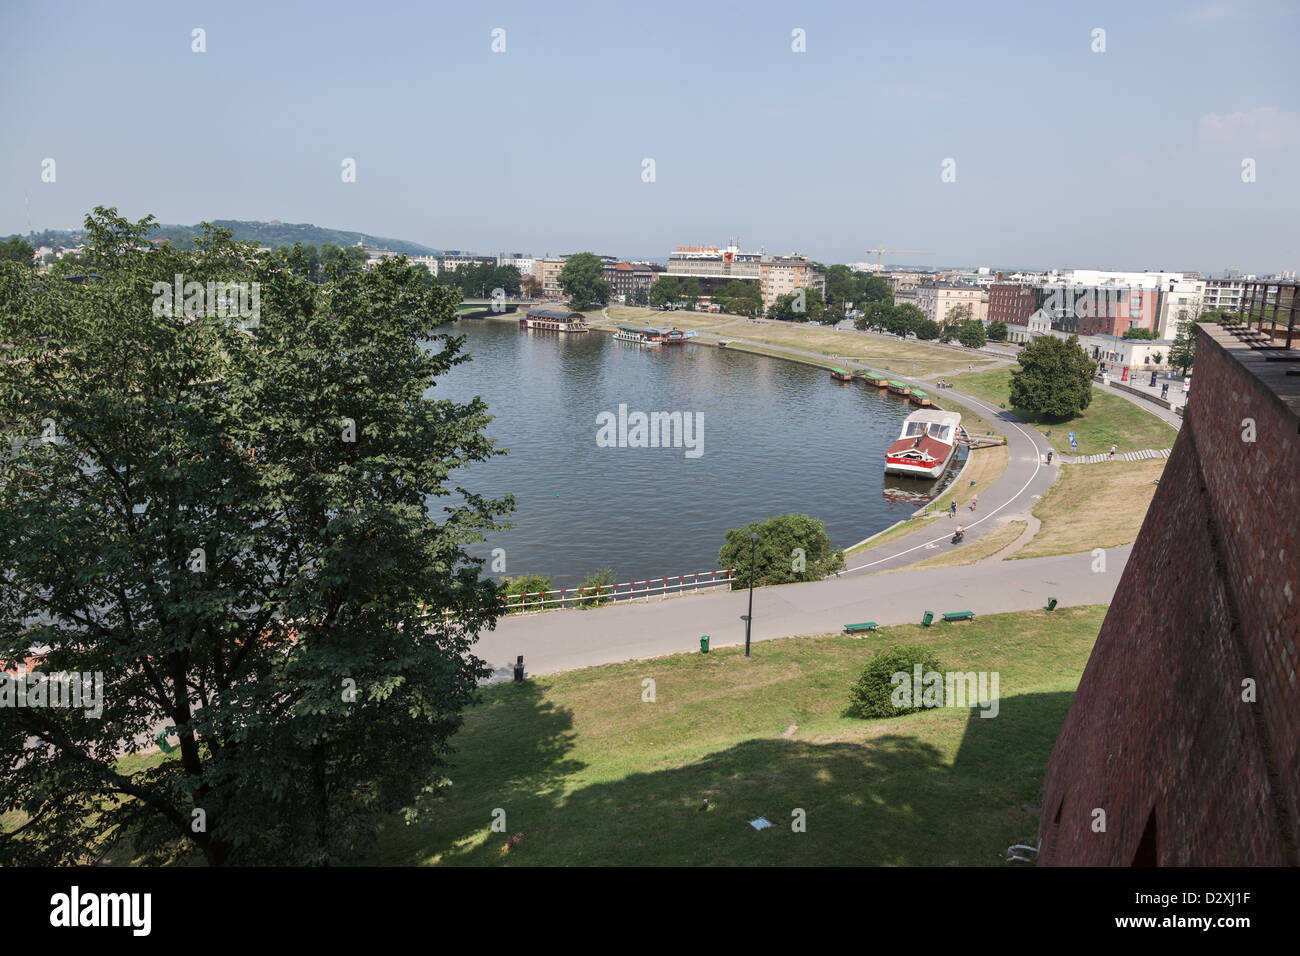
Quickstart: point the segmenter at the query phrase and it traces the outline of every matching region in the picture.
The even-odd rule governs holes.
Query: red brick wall
[[[1156,860],[1161,865],[1300,865],[1296,842],[1300,829],[1300,604],[1300,439],[1297,418],[1220,344],[1225,334],[1211,326],[1199,334],[1193,396],[1183,425],[1049,762],[1040,829],[1043,865],[1131,865],[1153,810],[1156,822]],[[1242,702],[1242,681],[1249,676],[1256,681],[1256,703]],[[1243,418],[1256,422],[1256,442],[1242,441]],[[1093,831],[1095,808],[1105,810],[1105,832]]]

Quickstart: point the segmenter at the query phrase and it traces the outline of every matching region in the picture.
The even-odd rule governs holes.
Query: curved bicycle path
[[[942,391],[1001,424],[1008,441],[1008,464],[1003,474],[978,492],[978,510],[960,510],[958,519],[939,519],[918,531],[849,558],[845,571],[826,580],[755,589],[752,641],[832,632],[862,620],[890,624],[919,621],[924,611],[972,610],[978,614],[1040,609],[1054,596],[1061,607],[1110,603],[1132,546],[1107,549],[1104,570],[1098,571],[1092,552],[929,569],[877,576],[872,572],[899,569],[955,546],[950,544],[953,527],[960,522],[967,530],[966,544],[976,541],[1011,518],[1024,515],[1052,484],[1059,469],[1044,464],[1049,442],[1010,413],[953,388]],[[483,633],[474,651],[494,668],[494,679],[509,679],[516,655],[523,654],[528,674],[545,674],[588,666],[699,650],[699,636],[709,633],[714,647],[744,643],[748,592],[723,590],[585,610],[558,611],[501,618],[495,631]],[[776,348],[797,357],[800,350]],[[825,361],[824,354],[801,353]]]

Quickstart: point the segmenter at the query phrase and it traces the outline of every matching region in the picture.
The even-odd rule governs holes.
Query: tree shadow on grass
[[[778,738],[748,740],[682,767],[632,774],[613,782],[589,784],[566,795],[564,778],[583,767],[565,756],[573,743],[569,715],[527,691],[504,707],[537,706],[535,734],[521,735],[515,722],[483,727],[461,746],[467,758],[456,773],[457,786],[431,827],[400,854],[382,853],[381,863],[433,862],[477,865],[1000,865],[1002,850],[1037,833],[1037,810],[1045,768],[1072,696],[1065,692],[1001,699],[997,718],[981,718],[978,709],[969,710],[956,759],[950,764],[925,737],[936,725],[914,717],[916,734],[891,734],[856,742],[817,743]],[[506,812],[506,832],[488,830],[493,808]],[[524,833],[523,845],[507,853],[505,842],[513,833]],[[758,832],[748,822],[762,816],[773,824]],[[496,759],[469,758],[482,747]],[[792,828],[802,815],[805,832]]]

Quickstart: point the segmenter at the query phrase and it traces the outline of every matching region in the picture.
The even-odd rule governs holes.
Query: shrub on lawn
[[[894,680],[894,674],[906,674],[908,693],[906,699],[910,701],[911,682],[915,665],[921,664],[922,674],[933,671],[941,671],[941,665],[926,649],[917,647],[892,647],[879,653],[867,663],[850,690],[849,715],[864,718],[894,717],[922,709],[919,700],[910,702],[915,706],[898,706],[891,695],[902,683]]]

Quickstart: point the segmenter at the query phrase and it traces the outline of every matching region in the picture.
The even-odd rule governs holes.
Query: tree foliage
[[[0,844],[0,864],[63,864],[96,859],[115,836],[129,834],[143,853],[198,852],[211,864],[317,864],[355,859],[373,839],[380,820],[402,809],[416,814],[441,783],[452,737],[488,668],[470,649],[499,611],[498,590],[463,547],[494,529],[513,504],[447,486],[450,471],[498,453],[482,432],[491,416],[477,398],[466,405],[428,396],[435,381],[464,360],[461,339],[435,332],[454,312],[451,293],[420,281],[421,269],[394,259],[317,286],[285,261],[210,227],[191,252],[147,242],[152,217],[133,223],[99,207],[87,220],[86,264],[103,279],[68,283],[63,261],[38,283],[14,263],[0,264],[0,341],[9,347],[0,382],[0,407],[14,442],[0,461],[0,660],[33,658],[39,671],[103,674],[102,715],[71,708],[0,707],[0,811],[19,822]],[[259,283],[261,303],[254,321],[159,308],[158,290],[180,273],[186,281]],[[161,761],[120,761],[150,748],[160,726],[177,748]]]
[[[577,312],[605,305],[609,302],[611,291],[610,283],[603,278],[603,264],[599,256],[589,252],[574,254],[567,259],[558,276],[558,284],[569,297],[569,307]]]
[[[822,521],[803,514],[791,513],[728,531],[719,555],[720,567],[736,569],[733,589],[748,588],[753,568],[755,585],[777,584],[820,579],[845,567],[843,551],[834,549]],[[758,542],[751,547],[750,533],[759,534]],[[751,566],[751,549],[755,555]]]
[[[984,346],[987,341],[986,332],[981,321],[971,319],[961,323],[957,330],[957,339],[966,348],[979,348]]]
[[[767,311],[768,318],[786,321],[800,322],[821,321],[826,312],[824,300],[820,291],[816,289],[797,289],[792,292],[781,295]]]
[[[1188,368],[1194,365],[1197,332],[1194,323],[1188,322],[1178,323],[1175,340],[1169,350],[1168,360],[1170,365],[1180,368],[1185,375]]]
[[[1007,341],[1008,331],[1006,323],[1002,321],[991,321],[985,330],[988,341],[995,342],[1003,342]]]
[[[7,261],[30,267],[35,265],[35,247],[23,239],[15,236],[0,242],[0,261]]]
[[[1090,359],[1079,345],[1077,335],[1066,340],[1046,334],[1023,349],[1017,359],[1021,369],[1012,371],[1010,385],[1010,399],[1013,406],[1047,418],[1063,419],[1075,417],[1090,404],[1092,397],[1092,380],[1098,364]]]
[[[1122,338],[1132,340],[1154,340],[1158,337],[1153,330],[1142,327],[1130,327],[1124,331]]]
[[[911,700],[912,706],[897,707],[892,695],[899,684],[893,677],[897,674],[906,674],[909,687],[913,679],[915,666],[920,664],[923,675],[934,672],[942,673],[943,667],[928,649],[915,646],[895,646],[876,654],[865,666],[851,688],[848,710],[849,715],[866,719],[899,716],[922,709],[922,701]]]

